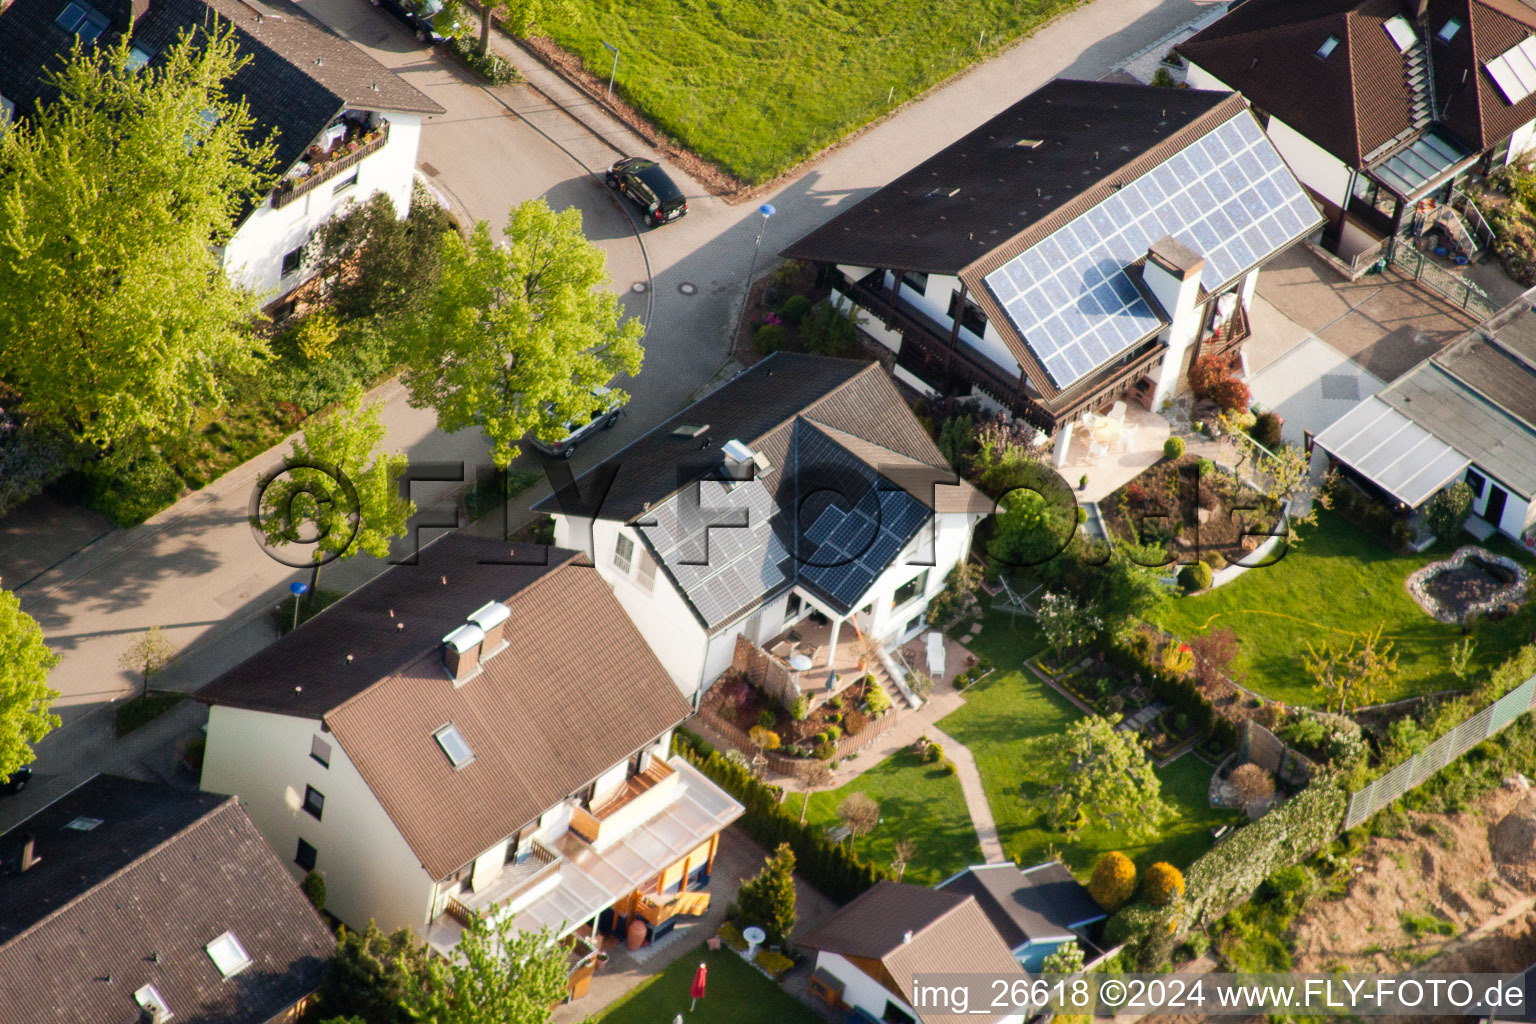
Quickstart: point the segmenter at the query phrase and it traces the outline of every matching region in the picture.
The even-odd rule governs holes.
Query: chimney
[[[23,838],[19,871],[24,872],[30,869],[38,863],[40,858],[35,855],[35,835],[27,834]]]
[[[762,459],[748,446],[739,440],[733,439],[725,442],[721,448],[725,461],[726,476],[735,481],[745,481],[753,478],[753,466],[762,469],[766,464],[766,459]]]
[[[1152,397],[1150,408],[1158,408],[1164,399],[1175,392],[1185,370],[1188,355],[1196,341],[1203,307],[1199,303],[1200,280],[1204,264],[1204,257],[1172,237],[1164,236],[1150,246],[1142,268],[1142,283],[1162,307],[1170,322],[1167,331],[1167,349]]]
[[[910,930],[906,930],[903,936],[903,944],[907,944],[911,942],[913,938],[913,932]]]
[[[1404,15],[1409,21],[1418,23],[1427,17],[1428,0],[1403,0],[1402,6]]]
[[[503,634],[506,622],[510,616],[510,609],[501,602],[491,601],[468,616],[468,622],[479,628],[485,635],[481,647],[481,660],[487,659],[496,653],[504,645]]]
[[[457,687],[478,671],[481,646],[486,636],[480,627],[472,624],[464,624],[443,637],[443,663]]]

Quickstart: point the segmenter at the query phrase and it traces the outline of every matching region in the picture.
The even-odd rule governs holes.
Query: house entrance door
[[[1489,496],[1482,518],[1487,522],[1497,528],[1503,517],[1508,497],[1507,492],[1497,485],[1490,482]]]

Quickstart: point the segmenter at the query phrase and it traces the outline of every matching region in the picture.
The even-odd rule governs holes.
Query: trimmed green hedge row
[[[674,732],[673,749],[743,804],[747,808],[741,824],[758,843],[771,850],[783,841],[789,843],[795,855],[797,874],[829,898],[839,903],[849,902],[888,875],[883,869],[861,858],[846,846],[828,841],[821,826],[801,823],[779,803],[779,788],[760,782],[743,766],[725,758],[710,744],[693,734],[681,729]]]

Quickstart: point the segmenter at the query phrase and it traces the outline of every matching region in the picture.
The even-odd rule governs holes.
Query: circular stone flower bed
[[[1519,604],[1527,596],[1528,574],[1524,568],[1509,558],[1496,555],[1480,547],[1468,545],[1459,549],[1450,558],[1427,565],[1410,575],[1406,581],[1408,591],[1425,611],[1438,621],[1449,624],[1464,624],[1470,616],[1490,613],[1507,605]]]

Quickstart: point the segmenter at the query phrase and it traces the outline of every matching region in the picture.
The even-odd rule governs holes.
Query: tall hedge
[[[770,850],[785,842],[793,851],[798,875],[833,901],[846,904],[889,874],[884,869],[863,859],[846,846],[828,841],[821,826],[802,823],[779,802],[779,789],[758,781],[746,767],[726,759],[708,743],[682,729],[674,732],[674,749],[746,807],[741,823],[754,840]]]

